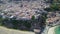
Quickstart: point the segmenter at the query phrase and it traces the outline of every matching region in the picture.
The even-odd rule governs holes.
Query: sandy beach
[[[48,34],[55,34],[54,31],[54,30],[57,26],[50,28],[48,32]]]
[[[0,34],[36,34],[34,32],[24,31],[19,30],[9,29],[5,27],[1,27],[0,25]]]

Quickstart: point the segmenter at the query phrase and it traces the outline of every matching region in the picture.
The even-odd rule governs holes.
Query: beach
[[[57,26],[53,27],[48,30],[48,34],[55,34],[55,32],[54,31]]]
[[[5,27],[1,27],[0,25],[0,34],[36,34],[34,32],[24,31],[12,29],[9,29]]]

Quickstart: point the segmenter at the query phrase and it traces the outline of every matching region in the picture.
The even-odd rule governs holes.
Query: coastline
[[[55,34],[55,32],[54,31],[57,26],[53,27],[48,30],[48,34]]]

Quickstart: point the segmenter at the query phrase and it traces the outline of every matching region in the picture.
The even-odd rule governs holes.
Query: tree
[[[0,14],[0,26],[3,25],[4,25],[3,22],[5,19],[4,20]]]
[[[60,0],[53,0],[52,3],[49,4],[51,4],[49,8],[45,8],[44,10],[49,11],[59,11],[60,9]]]
[[[34,14],[31,19],[34,20],[35,18]]]

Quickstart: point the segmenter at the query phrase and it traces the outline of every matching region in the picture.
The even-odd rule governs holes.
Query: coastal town
[[[0,0],[0,25],[1,27],[0,27],[0,32],[1,34],[5,34],[6,33],[6,34],[30,34],[31,33],[31,34],[60,34],[60,0]],[[13,28],[14,30],[12,30]],[[2,28],[5,28],[5,29]],[[7,29],[5,30],[5,29]],[[25,31],[27,31],[25,32]],[[2,32],[3,32],[3,33]],[[8,33],[7,33],[8,32]]]

